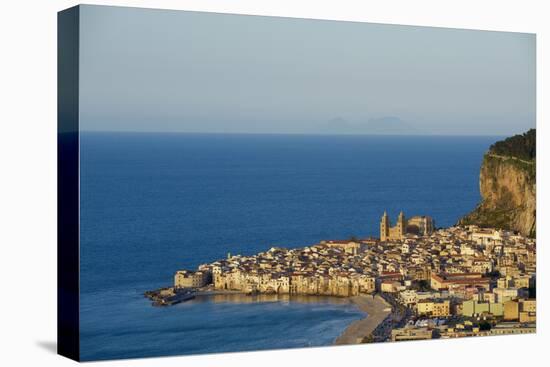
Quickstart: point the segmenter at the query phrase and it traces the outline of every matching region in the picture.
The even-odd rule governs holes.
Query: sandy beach
[[[334,344],[338,345],[353,344],[358,344],[366,337],[372,333],[376,328],[391,312],[391,307],[384,299],[377,295],[374,298],[369,295],[361,295],[350,298],[362,311],[367,313],[367,317],[356,321],[349,325],[335,341]]]

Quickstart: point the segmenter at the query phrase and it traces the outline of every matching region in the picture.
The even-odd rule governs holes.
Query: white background
[[[78,2],[57,0],[19,1],[3,1],[0,6],[0,217],[0,364],[4,366],[69,365],[75,363],[55,354],[56,326],[56,12]],[[536,335],[476,338],[448,341],[416,342],[243,353],[102,362],[106,366],[173,366],[177,365],[196,366],[295,366],[299,365],[340,366],[347,364],[438,365],[517,366],[548,363],[544,359],[550,347],[550,311],[548,297],[549,232],[547,228],[549,197],[547,160],[549,148],[542,143],[550,139],[547,126],[549,91],[550,44],[549,17],[543,1],[442,0],[387,0],[382,2],[335,0],[331,1],[309,0],[208,0],[160,1],[94,1],[95,4],[120,5],[311,18],[527,32],[537,33],[538,222],[538,331]]]

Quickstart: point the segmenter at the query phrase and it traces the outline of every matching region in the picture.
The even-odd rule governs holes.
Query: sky
[[[80,8],[80,128],[87,131],[132,131],[234,133],[367,134],[473,135],[512,135],[535,127],[535,34],[374,24],[366,23],[220,14],[86,5]]]

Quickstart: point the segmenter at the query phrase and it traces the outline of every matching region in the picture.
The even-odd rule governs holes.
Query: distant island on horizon
[[[505,134],[477,134],[473,135],[461,134],[441,134],[433,133],[411,134],[396,134],[360,133],[316,132],[242,132],[206,131],[159,131],[119,130],[82,130],[78,133],[91,134],[105,134],[109,133],[116,134],[177,134],[202,135],[232,135],[255,136],[253,135],[262,136],[327,136],[350,137],[405,137],[409,138],[432,137],[493,137],[498,139],[502,139],[509,135]]]

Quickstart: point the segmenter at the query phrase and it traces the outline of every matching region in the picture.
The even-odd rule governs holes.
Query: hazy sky
[[[81,130],[288,133],[395,133],[489,135],[511,135],[535,126],[535,35],[529,34],[386,25],[359,23],[111,7],[83,6],[81,10],[80,106]]]

